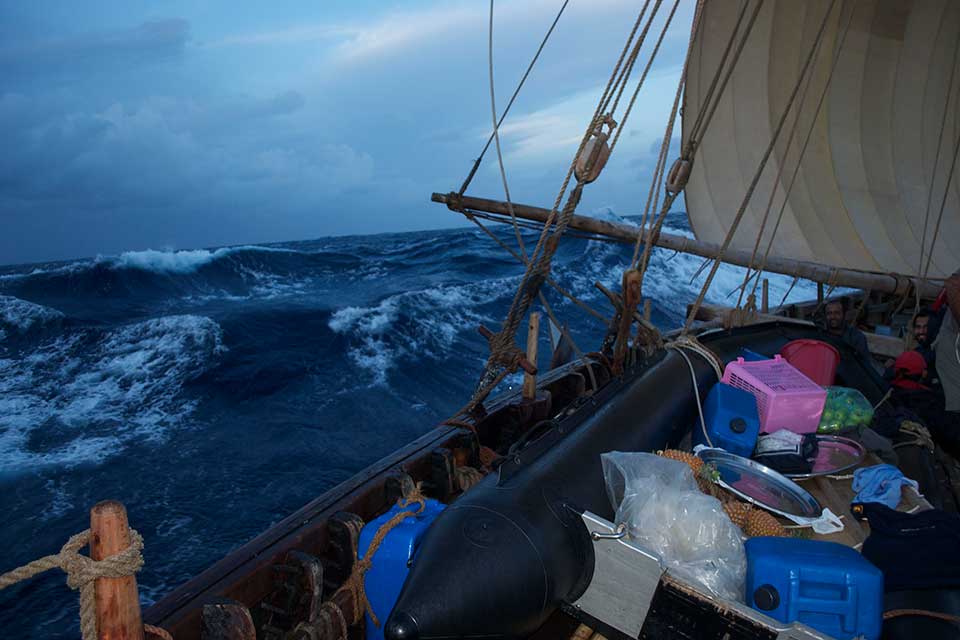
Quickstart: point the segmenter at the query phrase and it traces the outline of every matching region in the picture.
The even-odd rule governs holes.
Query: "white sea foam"
[[[0,295],[0,341],[5,335],[4,329],[22,332],[60,320],[64,317],[62,313],[54,309],[26,301],[10,296]]]
[[[192,273],[201,267],[214,261],[241,252],[290,253],[299,253],[295,250],[274,247],[254,246],[236,246],[212,250],[203,249],[172,251],[148,250],[124,252],[118,256],[98,257],[95,261],[123,268],[135,268],[158,273],[168,273],[183,274]]]
[[[162,440],[170,429],[181,425],[194,409],[196,402],[183,396],[183,384],[211,367],[223,349],[221,328],[209,318],[185,315],[156,318],[100,334],[84,331],[44,343],[20,359],[0,359],[0,465],[8,473],[42,464],[70,465],[94,463],[121,451],[126,442],[148,439]]]
[[[387,385],[389,372],[405,359],[412,362],[425,356],[437,358],[452,353],[454,341],[461,332],[475,329],[479,323],[493,321],[476,310],[478,306],[511,295],[518,278],[488,280],[470,284],[445,286],[402,293],[387,297],[376,305],[365,307],[351,306],[340,309],[331,316],[328,325],[332,330],[347,337],[349,344],[347,352],[354,364],[369,374],[373,385]]]

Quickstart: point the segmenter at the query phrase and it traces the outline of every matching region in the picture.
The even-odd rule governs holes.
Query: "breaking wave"
[[[211,367],[224,348],[221,328],[209,318],[186,315],[156,318],[103,332],[91,329],[72,332],[41,343],[16,357],[0,358],[0,465],[7,474],[42,465],[73,465],[103,461],[108,456],[120,453],[125,443],[136,438],[162,441],[170,429],[181,426],[196,406],[196,400],[182,394],[184,385]]]

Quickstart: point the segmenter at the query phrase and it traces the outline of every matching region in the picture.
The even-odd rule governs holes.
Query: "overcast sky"
[[[431,192],[457,189],[490,131],[486,1],[319,2],[196,0],[71,2],[34,0],[2,3],[0,17],[0,264],[69,258],[149,248],[166,249],[315,238],[320,236],[436,228],[464,224],[461,218],[428,200]],[[514,200],[549,206],[642,0],[572,0],[502,132],[506,166]],[[588,213],[608,207],[625,216],[641,209],[688,39],[693,0],[684,0],[614,157],[601,180],[588,188],[581,210]],[[503,107],[563,0],[504,0],[497,4],[494,53],[498,108]],[[478,196],[503,197],[494,153],[489,155],[470,191]]]

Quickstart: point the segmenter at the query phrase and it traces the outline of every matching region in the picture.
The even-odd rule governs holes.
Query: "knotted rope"
[[[916,446],[921,447],[933,452],[935,448],[935,444],[929,431],[925,426],[913,421],[905,420],[900,424],[899,433],[908,436],[912,436],[911,440],[898,443],[894,445],[894,449],[906,446]]]
[[[81,628],[83,640],[97,640],[97,623],[95,611],[94,581],[99,578],[118,578],[133,575],[142,568],[144,562],[142,554],[143,540],[139,533],[133,528],[129,529],[130,545],[123,551],[118,554],[96,561],[79,553],[80,549],[89,544],[91,534],[89,529],[70,537],[57,554],[46,556],[6,573],[0,575],[0,589],[6,588],[54,568],[61,568],[67,575],[67,584],[71,589],[80,591],[80,606]],[[147,631],[170,638],[168,633],[150,626]]]
[[[463,493],[483,480],[484,476],[482,472],[472,467],[466,466],[459,466],[454,469],[454,476],[458,486]]]
[[[419,515],[426,507],[426,499],[418,486],[413,486],[397,504],[405,509],[413,505],[418,505],[416,509],[401,510],[379,527],[362,559],[357,558],[350,575],[341,587],[328,600],[324,601],[318,614],[318,623],[301,623],[295,630],[296,637],[321,638],[331,637],[336,633],[335,637],[348,638],[349,626],[359,623],[366,612],[375,626],[380,627],[380,621],[373,610],[365,591],[365,574],[372,567],[374,556],[388,534],[405,519]],[[338,603],[338,596],[348,592],[353,598],[352,617],[349,621]]]

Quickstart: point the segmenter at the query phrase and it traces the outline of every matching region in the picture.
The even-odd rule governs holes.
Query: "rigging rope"
[[[570,0],[565,0],[541,42],[537,50],[514,91],[504,111],[501,115],[497,123],[497,127],[501,126],[530,74],[552,33]],[[462,196],[465,192],[479,168],[484,156],[493,140],[495,134],[491,133],[484,146],[462,185],[458,193]]]
[[[493,125],[493,131],[499,168],[508,209],[512,222],[518,246],[522,255],[526,258],[526,249],[519,228],[511,199],[502,153],[499,134],[499,126],[496,107],[493,56],[494,0],[490,0],[489,11],[488,46],[489,89],[490,97],[491,114]]]
[[[927,199],[921,245],[920,262],[918,266],[918,275],[922,275],[924,271],[924,252],[935,182],[941,154],[942,145],[949,107],[951,100],[957,67],[958,57],[960,50],[960,36],[958,36],[954,46],[953,59],[946,94],[946,101],[941,119],[933,168]],[[931,242],[930,255],[932,256],[933,245],[936,240],[936,234]],[[915,312],[919,310],[919,289],[918,291]],[[947,187],[949,187],[950,178],[948,173],[948,180]]]
[[[832,0],[822,20],[813,46],[808,54],[785,107],[779,119],[777,126],[760,162],[756,172],[746,192],[743,200],[720,248],[704,284],[689,314],[684,327],[684,333],[689,332],[697,312],[703,301],[722,260],[723,255],[731,243],[738,227],[745,213],[750,200],[777,141],[802,84],[825,32],[829,17],[832,13],[837,0]]]
[[[648,194],[644,212],[631,261],[631,268],[637,268],[640,274],[640,286],[642,294],[643,279],[649,258],[649,253],[654,240],[654,230],[647,230],[647,224],[649,215],[656,207],[659,200],[659,190],[665,169],[666,161],[683,91],[693,43],[701,25],[704,0],[698,0],[695,11],[686,53],[677,88],[658,157],[658,163]],[[648,234],[642,264],[638,263],[640,256],[640,246],[646,233]],[[664,209],[669,210],[669,205],[665,204]],[[650,207],[653,200],[653,209]],[[653,199],[656,192],[656,200]]]
[[[752,277],[759,279],[761,272],[752,273],[757,259],[760,246],[769,218],[774,200],[777,193],[786,164],[786,160],[792,147],[801,117],[808,92],[813,82],[813,71],[808,76],[802,92],[799,99],[795,117],[791,126],[782,156],[783,161],[778,163],[777,172],[772,184],[769,197],[764,211],[760,227],[757,233],[751,255],[740,290],[736,307],[739,309],[742,305],[746,289]],[[814,55],[815,60],[819,58],[822,40],[815,45],[816,51]],[[751,294],[755,299],[756,282]],[[790,197],[785,194],[785,201]],[[841,14],[843,8],[841,4]]]
[[[802,146],[795,166],[786,190],[784,200],[781,205],[779,212],[758,271],[758,276],[754,283],[752,291],[754,295],[759,282],[759,274],[765,270],[774,240],[780,227],[790,195],[797,178],[814,130],[822,109],[847,37],[852,20],[860,0],[854,0],[833,58],[829,72],[812,119]],[[796,284],[796,279],[790,289]],[[780,306],[786,301],[785,297]]]
[[[734,71],[765,0],[758,0],[751,15],[742,37],[738,44],[732,61],[719,85],[719,90],[716,97],[705,116],[699,115],[692,131],[688,145],[692,154],[701,137],[701,130],[706,131],[721,101],[728,83]],[[706,101],[703,106],[710,105]]]
[[[544,280],[549,272],[552,258],[581,198],[586,176],[579,178],[558,216],[558,211],[568,188],[579,158],[596,129],[605,122],[612,127],[609,116],[601,117],[603,106],[607,104],[615,89],[616,80],[631,47],[635,35],[642,21],[642,15],[637,18],[604,90],[593,116],[581,139],[579,147],[571,162],[547,220],[527,263],[527,267],[515,294],[502,328],[489,340],[491,353],[476,389],[469,402],[455,416],[471,411],[510,373],[516,370],[522,355],[515,341],[516,332]],[[601,145],[595,145],[595,152],[599,152]]]
[[[953,157],[951,163],[940,206],[936,224],[934,229],[926,265],[924,269],[923,276],[925,282],[932,261],[933,249],[938,238],[945,208],[950,188],[956,169],[958,158],[960,154],[960,132],[958,132],[957,140],[954,147]]]
[[[658,53],[663,40],[672,21],[679,5],[679,0],[675,0],[670,12],[665,21],[663,27],[638,83],[633,93],[623,116],[621,125],[615,134],[610,146],[611,155],[621,135],[625,128],[625,124],[633,108],[640,91],[643,86],[654,61]],[[644,36],[649,28],[660,5],[660,0],[658,0],[645,29]]]
[[[616,111],[617,107],[631,75],[637,58],[649,27],[658,10],[662,0],[658,0],[645,27],[640,37],[637,41],[629,56],[626,64],[617,80],[618,88],[616,96],[612,103],[612,107],[605,105],[603,111],[613,114]],[[645,14],[650,0],[645,1],[640,13],[641,19]]]
[[[681,157],[673,166],[682,171],[686,162],[686,177],[679,178],[680,184],[671,185],[668,190],[656,222],[647,234],[647,242],[638,270],[641,276],[641,284],[652,254],[653,246],[673,203],[685,186],[689,173],[689,167],[698,146],[699,125],[707,129],[728,81],[740,58],[740,55],[751,32],[764,0],[758,1],[737,47],[730,65],[720,84],[720,93],[711,109],[709,98],[717,85],[717,80],[723,72],[723,63],[726,59],[728,52],[726,50],[716,71],[706,100],[702,104],[695,124],[687,143],[681,153]],[[728,41],[727,50],[732,46],[748,2],[741,7],[741,15]],[[684,66],[684,77],[688,65],[693,36],[699,27],[700,16],[694,16],[698,23],[694,27]],[[669,122],[667,130],[672,132],[673,123]],[[674,98],[676,106],[678,98]],[[671,175],[675,172],[671,168]],[[671,117],[675,119],[675,114]]]

